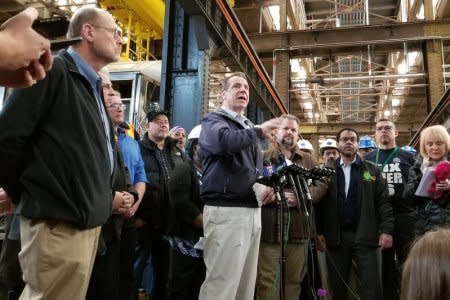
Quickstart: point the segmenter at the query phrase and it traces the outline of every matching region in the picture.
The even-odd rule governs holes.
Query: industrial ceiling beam
[[[343,128],[352,128],[356,130],[360,135],[365,134],[375,134],[375,125],[372,121],[372,123],[332,123],[306,124],[304,123],[300,124],[300,133],[303,135],[315,134],[328,136],[332,136],[337,134],[337,132]],[[402,123],[396,122],[396,128],[400,134],[411,133],[411,132],[415,133],[417,131],[421,124],[412,122],[408,123]]]
[[[272,53],[274,49],[304,50],[319,49],[324,49],[330,52],[329,48],[333,48],[333,53],[335,48],[347,48],[371,45],[401,45],[405,42],[413,42],[445,38],[450,37],[450,20],[442,20],[408,23],[398,23],[394,24],[336,28],[328,29],[318,29],[283,32],[275,32],[253,33],[248,35],[255,50],[259,53]]]

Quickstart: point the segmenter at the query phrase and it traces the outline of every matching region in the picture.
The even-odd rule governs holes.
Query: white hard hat
[[[321,153],[322,153],[324,149],[338,149],[336,141],[333,139],[326,139],[321,143],[319,148]]]
[[[299,140],[297,144],[300,150],[301,149],[311,151],[313,151],[314,150],[312,144],[307,140],[301,139],[303,140]]]
[[[192,129],[188,135],[188,140],[194,139],[198,139],[200,135],[201,129],[201,125],[198,125],[196,126]]]

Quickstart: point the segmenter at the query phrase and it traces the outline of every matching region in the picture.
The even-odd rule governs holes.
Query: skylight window
[[[417,19],[424,19],[424,7],[423,2],[420,7],[420,9],[416,15]]]
[[[306,79],[306,73],[305,69],[301,66],[299,60],[297,59],[292,59],[290,60],[291,68],[291,72],[296,73],[300,79]]]
[[[269,13],[272,19],[275,30],[279,31],[280,29],[280,6],[278,5],[270,5],[272,6],[268,6]]]
[[[306,110],[312,110],[313,106],[312,108],[312,102],[304,102],[303,104],[303,108]]]

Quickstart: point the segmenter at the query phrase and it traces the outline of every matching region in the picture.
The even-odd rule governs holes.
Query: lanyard
[[[382,164],[381,168],[381,172],[383,170],[385,165],[388,163],[398,150],[398,147],[395,147],[394,149],[384,161]],[[379,165],[378,162],[379,158],[379,154],[380,150],[378,149],[377,148],[376,158],[376,162],[377,166]]]

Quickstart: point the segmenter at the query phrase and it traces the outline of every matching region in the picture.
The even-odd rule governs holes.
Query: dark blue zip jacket
[[[202,121],[202,128],[199,141],[204,171],[202,179],[201,192],[201,198],[205,205],[233,207],[258,207],[257,202],[252,187],[256,180],[261,174],[263,159],[263,155],[260,143],[264,140],[264,136],[260,128],[253,128],[245,129],[245,125],[228,114],[224,110],[220,110],[206,115]]]

